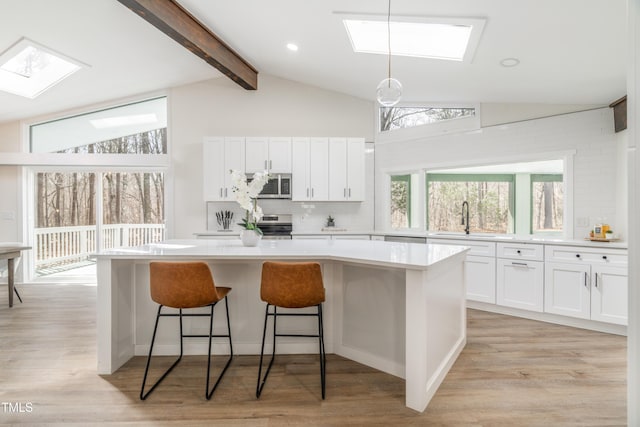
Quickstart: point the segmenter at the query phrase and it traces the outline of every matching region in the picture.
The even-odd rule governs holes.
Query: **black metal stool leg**
[[[152,353],[156,335],[159,319],[161,315],[162,304],[158,308],[151,344],[147,361],[140,394],[140,399],[144,401],[175,367],[180,362],[183,355],[183,332],[182,309],[179,310],[180,332],[180,354],[178,358],[170,367],[156,382],[145,394],[144,389],[152,356]]]
[[[318,327],[319,349],[320,369],[321,381],[322,399],[325,400],[325,392],[326,380],[325,382],[326,374],[326,359],[324,342],[323,331],[322,303],[317,306],[318,312]]]
[[[14,285],[14,291],[17,297],[21,304],[23,302],[19,293],[18,292],[17,288]]]
[[[228,336],[230,348],[230,356],[211,390],[209,390],[211,362],[211,356],[212,338],[214,337],[213,330],[213,322],[214,308],[217,303],[211,305],[209,338],[208,357],[207,377],[206,384],[205,395],[207,400],[211,399],[213,394],[220,382],[223,376],[227,370],[233,358],[233,350],[231,338],[231,334],[229,318],[228,299],[225,296],[225,303],[227,320],[228,330],[228,335],[219,335],[219,337],[223,337]]]
[[[265,373],[264,378],[262,378],[262,372],[264,349],[265,342],[266,336],[267,322],[269,315],[269,304],[266,305],[265,318],[261,350],[257,385],[256,392],[256,397],[259,398],[266,382],[266,380],[271,369],[275,358],[276,344],[276,328],[277,308],[278,307],[274,306],[273,321],[273,343],[272,356],[269,364]]]

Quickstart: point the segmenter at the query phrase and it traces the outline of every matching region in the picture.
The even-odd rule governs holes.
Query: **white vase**
[[[257,246],[261,239],[262,235],[253,230],[249,230],[243,229],[245,230],[241,230],[240,235],[241,240],[244,246],[252,247]]]

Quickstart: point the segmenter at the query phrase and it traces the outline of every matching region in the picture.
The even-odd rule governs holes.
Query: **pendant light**
[[[388,17],[387,21],[388,41],[388,78],[381,81],[377,87],[377,91],[376,93],[379,104],[385,107],[392,107],[400,101],[402,94],[402,85],[398,80],[391,77],[391,51],[390,28],[390,22],[391,0],[388,0]]]

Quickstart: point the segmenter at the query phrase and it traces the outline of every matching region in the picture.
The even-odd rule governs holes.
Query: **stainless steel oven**
[[[291,174],[276,174],[271,176],[258,197],[260,199],[291,199],[291,193],[292,189],[291,182]],[[251,181],[251,176],[248,176],[248,180]]]
[[[263,239],[270,240],[280,240],[291,239],[292,225],[292,215],[288,214],[265,214],[257,226],[263,231]]]

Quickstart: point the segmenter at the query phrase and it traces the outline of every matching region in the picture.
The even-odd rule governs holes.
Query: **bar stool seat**
[[[231,289],[227,287],[216,287],[210,270],[207,264],[203,262],[150,262],[150,292],[152,300],[159,304],[150,348],[140,393],[140,399],[145,400],[176,366],[181,361],[183,354],[183,337],[208,337],[208,360],[205,393],[206,400],[210,399],[230,364],[233,357],[233,351],[229,318],[229,312],[227,296]],[[180,327],[180,354],[178,358],[170,367],[151,387],[145,394],[144,390],[151,361],[158,324],[160,317],[179,317]],[[209,390],[210,379],[212,338],[221,337],[229,339],[230,355],[213,388]],[[183,316],[194,317],[203,317],[209,316],[209,335],[203,335],[183,334]],[[213,326],[214,306],[224,298],[225,303],[228,334],[213,334]],[[210,307],[210,313],[183,313],[183,309],[199,308]],[[179,310],[178,314],[174,313],[162,313],[163,306]]]
[[[325,293],[320,264],[311,262],[296,262],[292,263],[278,262],[265,262],[262,267],[261,290],[261,298],[266,304],[266,308],[257,385],[256,392],[256,398],[260,397],[275,358],[276,348],[276,337],[313,337],[318,338],[319,347],[322,399],[325,399],[325,385],[326,359],[323,335],[322,304],[325,300]],[[318,320],[318,335],[300,334],[277,334],[276,321],[278,316],[316,316]],[[262,374],[263,359],[268,317],[273,317],[273,346],[271,359],[263,379]],[[317,307],[317,313],[278,312],[277,307],[293,309],[313,307]],[[272,313],[269,308],[273,307]]]

